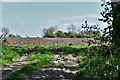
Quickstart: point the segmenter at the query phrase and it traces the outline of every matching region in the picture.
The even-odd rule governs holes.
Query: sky
[[[54,2],[54,0],[50,2],[47,1],[49,0],[45,0],[47,2],[42,2],[44,0],[42,0],[39,2],[37,2],[37,0],[34,1],[36,2],[31,2],[28,0],[23,0],[27,2],[21,2],[18,0],[2,0],[2,26],[8,27],[10,31],[10,33],[15,34],[19,34],[24,37],[27,35],[33,37],[41,37],[43,34],[41,29],[48,28],[51,26],[56,26],[56,24],[59,28],[59,30],[67,31],[67,27],[71,25],[72,24],[76,25],[79,27],[83,24],[85,20],[87,20],[89,24],[99,24],[101,28],[105,27],[107,25],[103,23],[99,21],[98,22],[98,18],[101,18],[100,12],[102,11],[101,4],[101,2],[96,0],[91,2],[86,0],[86,2],[82,0],[79,2],[73,2],[70,0],[71,2],[69,2],[66,0],[68,2]]]
[[[3,2],[99,2],[101,0],[0,0]]]

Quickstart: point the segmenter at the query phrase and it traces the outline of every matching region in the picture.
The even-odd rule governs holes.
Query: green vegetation
[[[116,79],[118,75],[117,70],[119,69],[119,65],[117,64],[120,64],[117,59],[115,55],[113,54],[117,54],[116,51],[113,50],[116,48],[112,47],[109,47],[109,49],[107,49],[107,46],[90,46],[86,46],[64,45],[33,45],[29,46],[24,46],[20,47],[14,46],[5,46],[3,50],[3,57],[2,64],[5,65],[9,62],[9,63],[13,60],[11,59],[15,59],[21,56],[23,53],[28,55],[26,61],[31,61],[31,63],[27,65],[20,70],[9,75],[7,79],[14,80],[17,78],[19,79],[22,78],[29,73],[33,72],[45,65],[50,64],[52,63],[52,59],[54,54],[59,54],[60,51],[64,52],[63,56],[64,55],[71,54],[75,55],[80,56],[80,71],[81,72],[77,73],[77,77],[82,79],[83,80],[92,79],[96,80],[99,79],[110,80],[114,80]],[[110,48],[112,52],[113,52],[111,56],[111,54],[107,54]],[[101,47],[101,52],[100,50]],[[111,49],[112,48],[114,49]]]
[[[59,52],[63,51],[65,55],[69,54],[73,54],[77,55],[81,54],[78,52],[84,51],[88,51],[86,50],[90,47],[81,46],[77,46],[71,45],[72,46],[66,45],[31,45],[27,46],[20,46],[22,47],[14,46],[4,46],[2,52],[3,50],[2,65],[4,66],[8,66],[9,63],[9,66],[12,62],[14,58],[14,60],[20,57],[21,56],[26,54],[27,56],[26,62],[28,61],[32,61],[20,70],[12,73],[7,77],[7,80],[14,80],[22,78],[27,75],[27,74],[35,71],[41,68],[42,66],[47,65],[52,63],[53,55],[55,54],[59,54]]]
[[[59,54],[59,52],[63,52],[63,55],[72,54],[80,57],[80,61],[79,64],[80,70],[78,74],[77,72],[77,78],[81,79],[82,80],[119,80],[120,78],[120,35],[119,37],[120,31],[120,17],[119,19],[120,13],[120,4],[112,2],[112,6],[113,10],[109,10],[108,5],[110,5],[110,3],[109,2],[105,2],[101,5],[104,6],[105,11],[101,12],[103,19],[99,19],[102,21],[108,23],[108,27],[104,29],[104,34],[101,39],[102,43],[97,46],[84,46],[64,45],[40,45],[22,46],[23,47],[15,46],[9,46],[3,45],[2,53],[2,60],[1,64],[4,66],[11,64],[11,62],[15,59],[16,59],[25,54],[27,55],[27,57],[26,61],[31,61],[31,63],[27,65],[20,70],[9,75],[8,78],[8,79],[12,80],[16,80],[16,78],[22,78],[27,75],[27,74],[35,71],[45,65],[50,64],[52,63],[52,59],[54,55],[55,54]],[[81,38],[89,37],[100,38],[101,36],[99,29],[97,25],[89,25],[88,26],[87,21],[85,21],[85,25],[83,24],[82,23],[82,28],[86,29],[85,30],[81,32],[80,30],[79,33],[77,33],[75,32],[76,26],[74,25],[69,25],[71,26],[67,29],[69,30],[68,32],[56,31],[56,29],[55,27],[51,27],[47,29],[43,29],[44,37],[50,37],[55,38],[53,37],[67,38],[65,37],[72,38],[77,37]],[[7,28],[3,28],[2,32],[5,34],[1,35],[5,37],[9,31]],[[113,20],[110,18],[113,17]],[[5,41],[6,40],[2,41],[5,42]],[[93,28],[94,30],[91,29]],[[104,45],[102,44],[105,43]]]
[[[78,78],[79,78],[83,80],[90,80],[88,79],[92,80],[96,80],[100,79],[107,80],[117,80],[118,75],[119,65],[120,63],[117,58],[116,53],[114,50],[115,49],[108,50],[108,47],[107,46],[103,48],[103,46],[100,46],[100,47],[96,47],[93,49],[89,51],[88,51],[87,55],[83,54],[80,56],[80,70],[78,74]],[[112,52],[112,54],[109,53]],[[101,51],[100,50],[101,47]],[[109,51],[111,52],[108,52]]]
[[[15,59],[19,58],[23,53],[23,51],[22,47],[14,46],[8,46],[6,45],[2,47],[2,60],[0,64],[4,65],[2,66],[7,66],[8,65]]]
[[[111,58],[107,57],[107,58],[100,56],[95,56],[91,57],[91,58],[87,56],[83,56],[82,58],[81,56],[80,70],[79,74],[78,74],[81,79],[84,80],[92,79],[93,80],[93,79],[96,80],[100,79],[109,80],[117,80],[118,72],[117,74],[118,67],[118,63],[119,63],[117,59],[114,57],[109,57]]]
[[[52,27],[47,28],[49,29],[45,29],[41,30],[43,31],[43,37],[46,38],[46,37],[51,38],[100,38],[101,36],[100,28],[98,26],[100,25],[95,24],[97,25],[88,25],[88,24],[86,20],[84,25],[83,23],[80,28],[79,26],[80,29],[78,29],[77,30],[77,26],[72,24],[67,28],[68,30],[68,32],[64,32],[60,30],[58,30],[58,26]],[[84,29],[82,30],[81,30],[82,27]]]
[[[29,55],[28,56],[27,60],[31,60],[32,62],[32,63],[27,65],[20,70],[16,72],[14,72],[7,77],[7,80],[17,80],[15,79],[20,80],[22,80],[20,79],[26,76],[26,75],[37,70],[38,69],[39,69],[43,66],[49,64],[53,63],[52,62],[52,57],[54,56],[50,53],[47,53],[43,54],[39,53],[35,54],[34,53]]]

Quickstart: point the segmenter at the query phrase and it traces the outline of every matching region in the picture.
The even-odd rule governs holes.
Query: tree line
[[[98,24],[93,25],[89,25],[86,20],[85,23],[81,25],[81,28],[77,29],[77,26],[73,24],[72,24],[69,26],[67,28],[68,31],[64,32],[61,30],[59,30],[58,26],[52,26],[48,28],[45,28],[42,30],[43,34],[43,38],[100,38],[102,35],[100,31],[101,31],[101,30]],[[14,34],[9,33],[9,28],[5,27],[2,28],[2,33],[1,37],[5,37],[3,38],[8,37],[12,37],[21,38],[21,35],[17,34],[16,35]],[[26,35],[26,37],[30,38],[29,37],[29,36]]]
[[[87,21],[85,21],[85,23],[81,25],[81,28],[77,29],[77,26],[73,24],[72,24],[68,27],[67,28],[68,31],[64,32],[58,29],[58,26],[52,26],[48,28],[45,28],[41,31],[43,31],[43,37],[46,38],[99,38],[101,35],[101,31],[100,33],[101,30],[98,24],[93,25],[89,25]]]

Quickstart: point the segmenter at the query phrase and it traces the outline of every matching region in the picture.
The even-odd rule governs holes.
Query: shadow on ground
[[[79,68],[78,66],[63,66],[57,65],[59,66],[55,65],[49,65],[51,66],[46,66],[39,70],[33,73],[28,74],[26,77],[26,79],[30,79],[34,80],[32,79],[46,80],[50,80],[53,79],[51,80],[58,79],[56,80],[63,79],[76,80],[76,72],[78,72]]]

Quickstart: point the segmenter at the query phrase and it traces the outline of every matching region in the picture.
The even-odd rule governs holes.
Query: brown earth
[[[30,45],[34,44],[38,45],[45,44],[61,44],[59,45],[63,44],[67,44],[80,45],[89,45],[90,40],[91,41],[95,41],[94,40],[93,38],[7,38],[8,43],[10,43],[12,45],[17,45],[15,46],[24,45]]]

